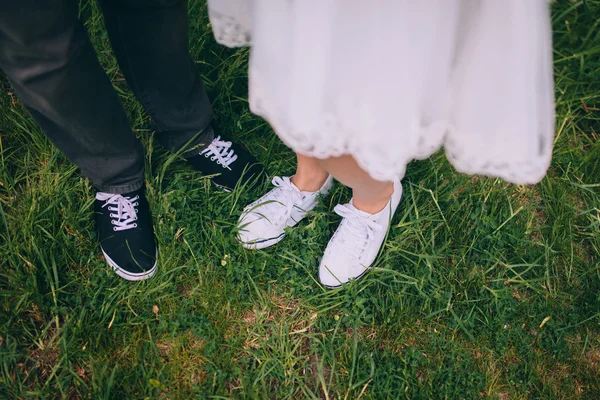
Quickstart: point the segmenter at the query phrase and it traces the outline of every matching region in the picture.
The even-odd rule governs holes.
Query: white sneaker
[[[398,179],[394,184],[394,191],[389,202],[383,210],[375,214],[370,214],[357,209],[350,203],[336,206],[334,211],[343,218],[338,228],[330,240],[320,264],[319,271],[319,280],[325,286],[331,288],[338,287],[352,279],[356,279],[364,275],[375,260],[382,245],[392,218],[402,197],[402,186]]]
[[[320,195],[326,195],[332,186],[333,179],[330,175],[321,188],[315,192],[301,191],[290,181],[290,177],[274,177],[272,182],[276,187],[254,202],[246,206],[238,222],[238,239],[244,248],[253,249],[260,249],[268,247],[277,243],[285,237],[285,228],[294,226],[311,210],[316,206]]]

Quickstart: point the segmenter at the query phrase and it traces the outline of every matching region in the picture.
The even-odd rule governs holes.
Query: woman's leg
[[[352,156],[345,155],[340,157],[333,157],[319,161],[323,168],[337,180],[343,184],[353,189],[353,198],[352,202],[355,208],[370,214],[374,214],[380,211],[387,205],[394,190],[393,182],[389,181],[378,181],[370,177],[370,175],[359,166]]]
[[[331,288],[338,287],[352,279],[358,279],[368,270],[375,260],[384,241],[392,217],[400,201],[402,189],[399,181],[389,182],[378,181],[370,177],[367,172],[361,169],[352,156],[342,156],[322,160],[321,163],[331,176],[353,189],[353,195],[352,204],[336,205],[335,212],[344,218],[329,242],[319,266],[319,280],[323,285]]]
[[[314,192],[318,190],[322,187],[328,176],[328,173],[321,164],[320,160],[315,158],[296,154],[297,158],[297,167],[296,174],[291,179],[292,182],[299,190],[304,191]]]

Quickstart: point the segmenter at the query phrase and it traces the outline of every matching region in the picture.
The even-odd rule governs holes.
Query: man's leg
[[[133,134],[122,106],[108,78],[100,66],[84,28],[77,18],[77,2],[73,0],[50,0],[41,2],[32,0],[0,0],[0,66],[12,84],[17,95],[56,146],[67,155],[99,189],[96,199],[96,219],[102,250],[110,265],[122,276],[130,280],[144,279],[154,273],[156,265],[156,253],[150,213],[144,195],[144,160],[142,147]]]
[[[142,146],[133,135],[123,108],[108,78],[100,66],[85,30],[77,18],[77,2],[68,0],[40,1],[26,0],[0,0],[0,66],[10,81],[17,95],[56,146],[79,167],[84,175],[90,178],[99,190],[112,193],[123,193],[138,189],[143,183],[144,160]]]
[[[193,145],[209,144],[213,139],[212,130],[208,129],[213,116],[211,105],[202,82],[188,51],[188,33],[187,0],[101,0],[105,23],[114,53],[131,89],[150,115],[157,130],[157,139],[169,150],[176,152],[196,136]]]
[[[224,140],[217,140],[210,124],[213,114],[209,100],[195,64],[189,54],[187,0],[101,0],[107,29],[112,46],[122,71],[130,87],[150,115],[157,132],[157,139],[168,149],[175,152],[182,150],[192,166],[210,174],[220,174],[214,181],[228,188],[234,187],[245,169],[247,177],[262,174],[262,168],[258,168],[256,160],[240,147]],[[203,150],[203,155],[198,157]]]

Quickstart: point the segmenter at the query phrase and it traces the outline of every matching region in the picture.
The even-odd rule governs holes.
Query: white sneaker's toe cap
[[[324,286],[332,288],[338,287],[346,283],[352,279],[356,279],[361,277],[368,271],[368,267],[358,264],[356,258],[346,254],[341,254],[326,254],[321,261],[319,268],[319,280]]]
[[[334,275],[331,270],[327,267],[322,264],[319,269],[319,280],[321,284],[327,287],[332,288],[338,287],[347,282],[348,278],[346,277]]]
[[[256,214],[248,214],[241,217],[238,222],[238,230],[237,239],[244,247],[257,249],[267,247],[277,242],[282,238],[284,234],[283,230],[274,225],[266,219]]]

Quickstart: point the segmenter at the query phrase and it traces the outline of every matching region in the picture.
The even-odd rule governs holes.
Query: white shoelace
[[[348,250],[354,250],[354,252],[350,251],[355,257],[359,257],[370,242],[374,237],[374,233],[382,230],[383,228],[380,224],[366,216],[359,210],[352,206],[339,204],[334,207],[334,212],[344,218],[342,222],[343,226],[340,225],[333,240],[346,248]],[[347,246],[345,243],[351,243]]]
[[[217,136],[205,149],[200,152],[200,155],[204,155],[208,159],[210,156],[211,161],[215,161],[224,168],[231,169],[229,167],[238,157],[231,148],[232,142],[230,141],[222,141],[220,136]]]
[[[132,198],[125,197],[119,194],[111,194],[102,192],[98,192],[96,196],[97,199],[106,203],[101,207],[107,207],[109,211],[111,211],[110,215],[112,224],[116,226],[112,227],[114,231],[121,231],[131,229],[137,227],[137,223],[133,222],[137,220],[137,211],[136,207],[138,206],[137,200],[139,200],[139,195]]]
[[[248,213],[253,212],[265,218],[273,223],[279,222],[283,220],[287,220],[291,214],[296,202],[302,198],[302,194],[295,188],[288,177],[280,178],[282,177],[275,176],[272,181],[272,184],[276,187],[262,197],[245,208]],[[285,214],[281,214],[280,207],[273,208],[271,207],[259,207],[262,205],[266,205],[270,203],[277,204],[281,206],[285,206]],[[278,217],[276,221],[274,217]]]

